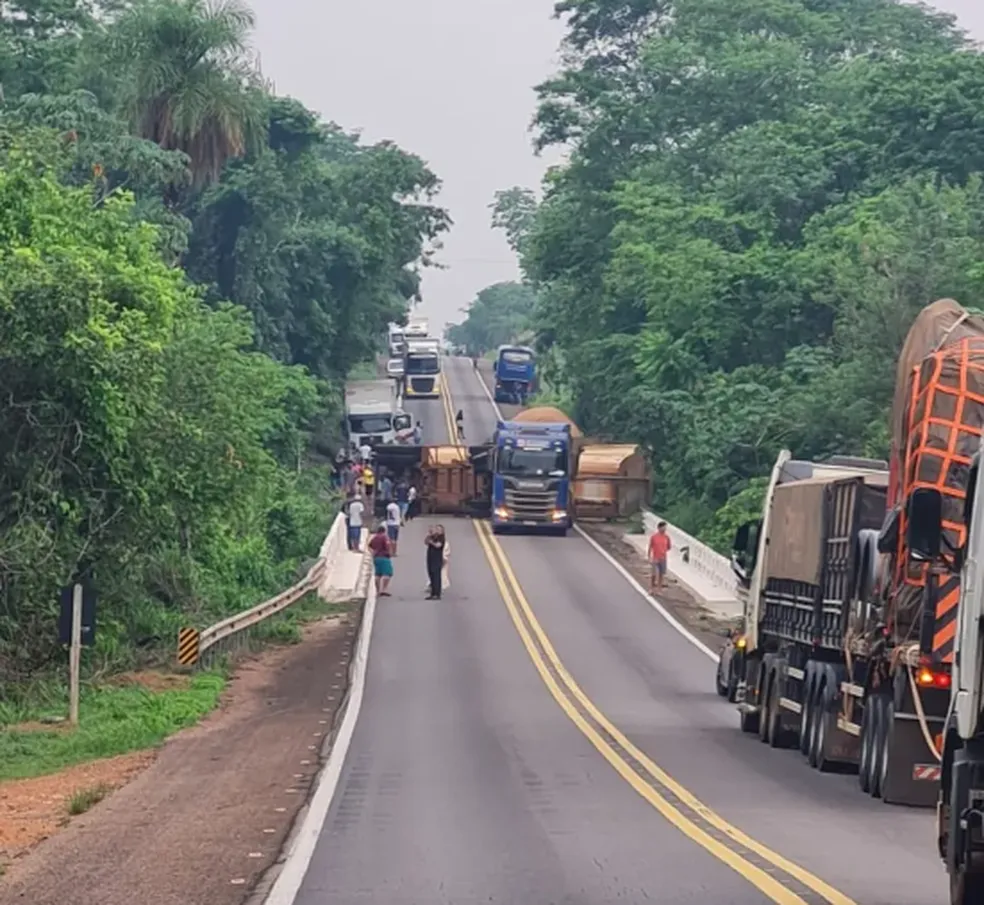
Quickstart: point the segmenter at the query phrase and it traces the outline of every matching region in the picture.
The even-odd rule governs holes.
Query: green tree
[[[187,154],[196,187],[217,180],[228,160],[242,156],[261,139],[264,109],[258,71],[248,52],[248,38],[255,21],[252,11],[239,0],[146,0],[127,9],[108,32],[108,61],[119,69],[120,101],[138,134],[168,150],[179,150]]]

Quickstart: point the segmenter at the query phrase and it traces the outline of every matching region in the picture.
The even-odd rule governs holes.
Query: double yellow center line
[[[854,901],[813,874],[745,834],[699,800],[658,765],[611,722],[586,695],[563,664],[530,605],[502,547],[487,521],[472,522],[507,611],[533,664],[552,697],[565,714],[609,764],[644,799],[674,827],[718,860],[724,863],[778,905],[809,905],[821,900],[833,905],[857,905]],[[450,439],[454,437],[453,404],[446,381],[443,395]]]

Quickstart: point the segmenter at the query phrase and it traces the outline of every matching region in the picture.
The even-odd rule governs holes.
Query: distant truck
[[[528,398],[535,392],[536,380],[536,362],[535,353],[530,347],[511,345],[499,346],[494,364],[495,383],[494,388],[494,398],[496,403],[507,403],[525,405]]]
[[[410,320],[404,331],[405,338],[408,340],[413,339],[425,339],[430,336],[429,327],[429,323],[427,319],[418,318]]]
[[[440,394],[440,378],[442,367],[441,345],[439,340],[431,338],[415,339],[408,338],[404,358],[403,392],[404,398],[438,398]]]
[[[408,430],[413,430],[410,416],[398,409],[394,384],[393,380],[374,380],[370,381],[357,381],[347,384],[345,394],[345,430],[350,443],[356,447],[392,444],[400,441],[399,435],[405,435]]]
[[[405,352],[406,342],[406,338],[404,328],[398,325],[390,324],[388,334],[388,352],[390,358],[402,358]]]
[[[947,543],[958,549],[965,541],[964,503],[972,459],[984,419],[984,382],[977,375],[984,366],[984,322],[948,300],[927,307],[916,319],[900,355],[893,415],[892,457],[889,463],[841,459],[820,463],[795,461],[784,451],[773,469],[761,519],[743,525],[735,536],[733,562],[746,597],[743,629],[724,650],[717,688],[737,701],[742,728],[774,747],[797,747],[818,770],[841,764],[857,767],[861,791],[890,803],[929,806],[937,803],[942,776],[945,790],[949,777],[946,757],[939,763],[950,699],[960,577],[929,566],[910,548],[912,514],[923,489],[936,489],[944,500],[943,519]]]

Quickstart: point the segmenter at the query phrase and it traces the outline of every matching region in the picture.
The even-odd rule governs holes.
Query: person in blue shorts
[[[376,591],[379,596],[391,596],[387,590],[394,573],[392,559],[392,550],[390,541],[387,536],[386,525],[380,524],[369,542],[368,546],[373,557]]]

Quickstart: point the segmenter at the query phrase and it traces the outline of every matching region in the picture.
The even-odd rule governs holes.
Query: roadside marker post
[[[200,632],[192,628],[181,628],[178,634],[178,661],[180,665],[187,666],[195,665],[198,662],[200,653]]]
[[[79,721],[81,651],[83,646],[93,646],[95,639],[96,605],[96,595],[93,589],[80,583],[61,588],[58,626],[59,642],[69,646],[69,721],[71,725],[77,725]]]
[[[71,637],[69,657],[70,671],[70,699],[69,720],[72,725],[77,725],[79,720],[80,674],[82,631],[83,588],[81,584],[76,584],[72,590],[72,610]]]

